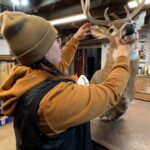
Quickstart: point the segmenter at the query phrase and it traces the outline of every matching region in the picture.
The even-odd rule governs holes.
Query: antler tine
[[[145,2],[145,0],[143,0],[140,4],[139,2],[139,6],[130,14],[127,8],[125,7],[127,6],[124,7],[127,14],[127,17],[123,19],[117,20],[116,20],[110,23],[113,24],[123,22],[128,21],[126,20],[130,20],[135,16],[136,16],[143,7]]]
[[[111,23],[113,24],[114,23],[119,23],[124,22],[130,19],[131,19],[130,16],[129,10],[128,10],[126,6],[124,6],[124,8],[126,12],[127,15],[126,18],[122,19],[115,20]]]
[[[137,3],[138,1],[138,6],[130,15],[130,17],[131,19],[138,14],[143,7],[145,2],[145,0],[143,0],[140,4],[138,0]]]
[[[111,22],[110,17],[109,19],[108,12],[109,8],[106,8],[104,14],[105,20],[109,22]]]
[[[89,11],[90,5],[90,0],[86,0],[85,4],[84,1],[85,0],[81,0],[81,4],[82,6],[83,12],[89,21],[93,23],[94,24],[103,25],[104,26],[108,26],[108,21],[104,20],[99,20],[92,17]]]
[[[81,4],[84,15],[85,13],[85,7],[84,0],[81,0]]]
[[[130,14],[129,11],[125,5],[124,4],[124,8],[126,12],[127,16],[126,18],[130,18]]]

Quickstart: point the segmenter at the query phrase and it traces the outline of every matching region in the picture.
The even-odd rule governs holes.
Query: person
[[[1,14],[1,32],[7,41],[11,50],[20,64],[15,66],[0,89],[0,98],[3,102],[3,113],[14,118],[14,127],[16,138],[16,144],[17,150],[92,150],[91,136],[90,131],[90,120],[102,115],[107,111],[116,105],[117,105],[127,83],[130,72],[129,67],[130,63],[128,59],[129,51],[128,45],[122,45],[117,37],[116,40],[118,47],[118,53],[119,55],[109,76],[102,84],[89,84],[88,86],[76,84],[73,80],[63,75],[63,71],[69,66],[73,58],[79,44],[80,39],[90,32],[90,25],[88,22],[79,28],[79,29],[61,51],[57,42],[57,31],[51,24],[41,17],[14,12],[5,12]]]

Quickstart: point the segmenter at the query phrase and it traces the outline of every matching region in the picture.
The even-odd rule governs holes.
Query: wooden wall
[[[2,84],[7,77],[11,69],[15,64],[15,62],[13,61],[0,61],[0,86]]]
[[[135,98],[138,99],[148,101],[150,101],[150,76],[139,76],[136,81],[135,84]]]

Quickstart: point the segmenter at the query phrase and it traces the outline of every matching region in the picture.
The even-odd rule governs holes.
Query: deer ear
[[[141,28],[144,24],[145,21],[146,11],[143,11],[137,15],[134,19],[134,21],[136,24],[136,26],[138,30],[141,29]]]
[[[91,35],[97,39],[103,39],[107,37],[105,36],[108,30],[108,28],[100,26],[94,25],[96,26],[91,26],[90,31],[91,31]]]

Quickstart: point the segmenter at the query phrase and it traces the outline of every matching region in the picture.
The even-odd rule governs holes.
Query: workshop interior
[[[98,116],[90,121],[90,127],[93,150],[150,150],[150,0],[0,0],[0,29],[3,33],[2,22],[3,18],[3,13],[8,12],[20,12],[28,15],[41,17],[45,19],[57,29],[58,39],[61,44],[62,49],[69,40],[70,40],[81,26],[86,23],[90,23],[91,26],[90,31],[92,32],[81,39],[74,57],[69,67],[64,72],[65,76],[69,76],[73,81],[82,86],[93,86],[93,84],[100,84],[105,85],[105,81],[111,72],[114,62],[114,54],[116,50],[113,42],[116,34],[119,36],[121,44],[129,44],[136,41],[136,46],[132,55],[128,58],[130,61],[130,76],[123,94],[124,97],[119,101],[118,105],[113,108],[101,116]],[[3,109],[5,97],[2,98],[0,93],[0,150],[16,150],[16,140],[14,130],[14,118],[4,114]],[[15,66],[20,65],[12,51],[6,38],[0,32],[0,87],[6,82],[15,82],[15,81],[6,80]],[[12,28],[11,34],[16,33]],[[22,150],[20,146],[17,150]],[[10,37],[9,41],[13,42]],[[68,112],[73,109],[74,105]],[[32,26],[29,32],[32,31]],[[138,60],[135,62],[135,57]]]

